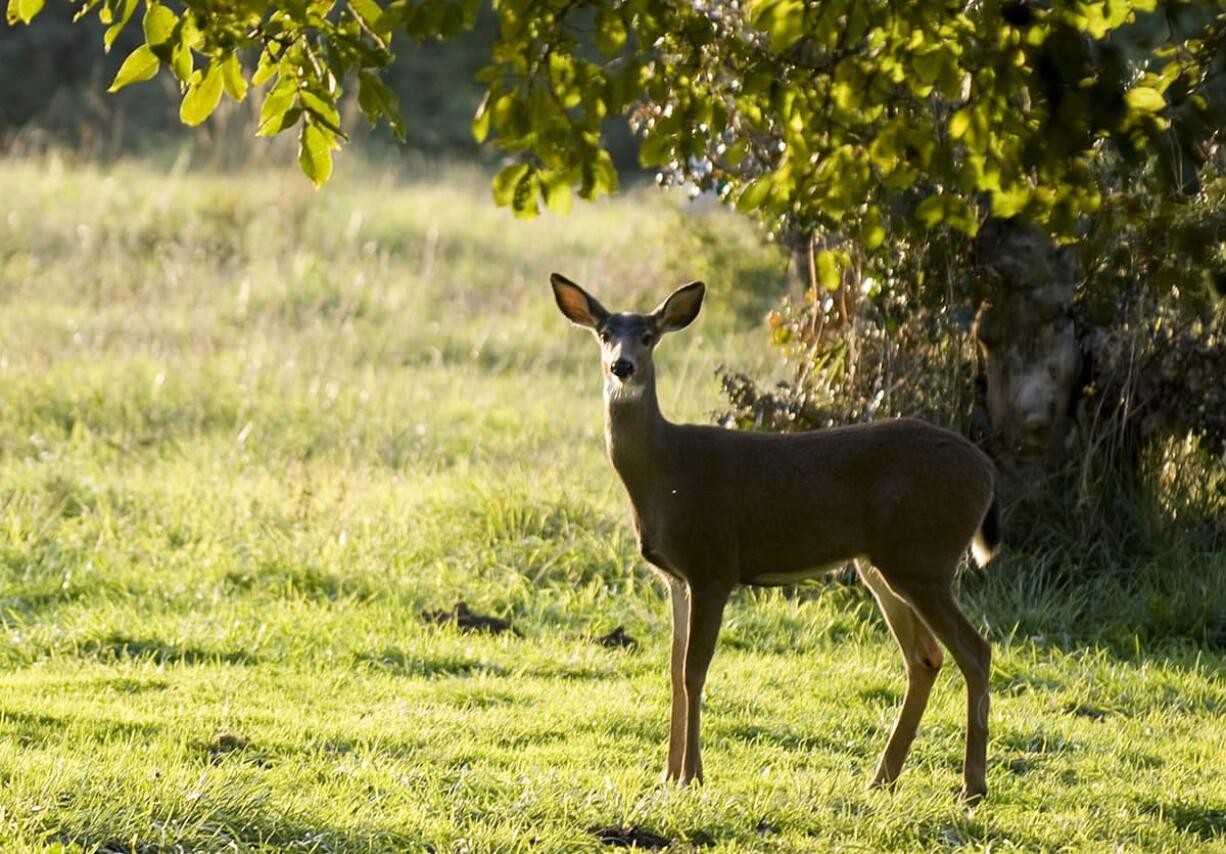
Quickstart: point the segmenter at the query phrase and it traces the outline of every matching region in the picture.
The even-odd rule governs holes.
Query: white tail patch
[[[977,565],[982,568],[986,566],[995,556],[999,550],[999,546],[994,549],[989,547],[985,539],[981,530],[977,530],[971,543],[971,549],[973,557]]]

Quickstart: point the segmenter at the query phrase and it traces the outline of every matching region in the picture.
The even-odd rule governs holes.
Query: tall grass
[[[963,596],[997,645],[989,777],[994,800],[971,815],[955,806],[966,707],[960,678],[942,678],[898,793],[862,791],[902,694],[902,668],[887,632],[864,591],[835,583],[782,592],[742,592],[729,609],[706,700],[708,785],[688,792],[659,787],[667,706],[668,606],[636,554],[620,490],[603,455],[595,345],[558,316],[545,282],[554,268],[589,286],[610,307],[649,307],[680,280],[705,278],[711,291],[701,319],[661,348],[661,399],[669,416],[700,421],[722,404],[712,369],[722,362],[768,377],[775,367],[762,319],[783,285],[780,260],[732,215],[681,208],[671,197],[635,193],[558,218],[520,224],[488,202],[485,175],[455,168],[420,176],[347,158],[321,194],[291,170],[207,171],[144,160],[95,165],[51,154],[0,160],[0,831],[5,851],[570,851],[600,848],[589,827],[637,825],[674,839],[676,850],[1173,850],[1220,844],[1226,828],[1222,656],[1182,610],[1174,634],[1129,630],[1172,601],[1158,591],[1038,583],[1061,568],[1001,564],[963,578]],[[511,621],[521,635],[473,636],[422,621],[421,612],[459,602]],[[1203,578],[1205,603],[1218,602],[1218,582],[1154,556],[1178,590]],[[620,624],[642,643],[639,653],[601,648],[591,640]]]

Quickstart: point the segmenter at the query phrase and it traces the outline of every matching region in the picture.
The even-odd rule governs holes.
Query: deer
[[[958,606],[951,586],[968,544],[978,564],[984,567],[1002,544],[993,462],[964,436],[919,420],[901,418],[802,432],[776,434],[670,422],[660,412],[652,353],[663,336],[686,328],[698,317],[706,287],[698,280],[677,288],[650,314],[609,312],[578,284],[555,272],[550,281],[558,308],[571,323],[594,333],[601,350],[606,451],[627,493],[640,554],[669,587],[672,613],[671,713],[664,781],[684,785],[703,782],[700,736],[700,704],[726,604],[737,585],[773,587],[798,583],[854,562],[860,578],[875,599],[902,654],[906,676],[904,698],[869,788],[891,788],[899,775],[944,660],[941,645],[953,656],[967,688],[967,726],[961,798],[972,806],[986,796],[986,748],[988,735],[990,646]]]

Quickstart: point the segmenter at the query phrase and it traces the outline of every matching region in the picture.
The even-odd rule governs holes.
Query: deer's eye
[[[598,334],[599,339],[602,343],[607,344],[611,339],[610,333],[606,330],[601,330]]]
[[[642,346],[650,346],[654,343],[656,339],[653,333],[647,332],[649,333],[644,333],[641,339]]]

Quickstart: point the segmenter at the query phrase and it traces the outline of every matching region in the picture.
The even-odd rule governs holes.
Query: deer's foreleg
[[[670,576],[668,580],[672,607],[672,641],[670,671],[672,700],[667,764],[664,777],[666,782],[679,781],[682,777],[685,747],[686,711],[684,672],[686,645],[689,628],[689,596],[686,583]]]
[[[683,785],[693,781],[702,782],[702,765],[700,751],[700,710],[703,688],[714,651],[728,591],[721,586],[711,585],[697,585],[691,582],[689,586],[688,634],[684,658],[683,675],[685,702],[685,743],[681,780]]]

